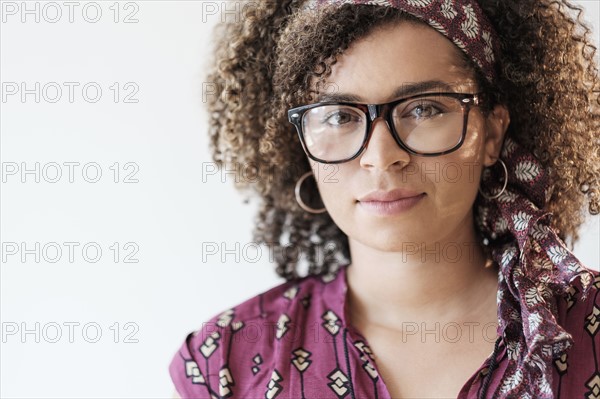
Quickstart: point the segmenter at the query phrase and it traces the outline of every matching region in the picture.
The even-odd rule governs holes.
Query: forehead
[[[460,50],[451,41],[429,26],[410,22],[404,22],[379,28],[366,37],[355,42],[340,56],[331,68],[332,72],[325,82],[325,89],[321,90],[320,99],[329,95],[343,93],[351,96],[353,101],[378,103],[394,99],[403,89],[419,87],[422,82],[431,82],[423,87],[423,91],[449,91],[465,90],[470,91],[475,88],[475,80],[470,71],[465,69]]]

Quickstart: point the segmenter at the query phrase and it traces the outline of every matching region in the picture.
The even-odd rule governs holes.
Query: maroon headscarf
[[[508,135],[504,140],[501,156],[508,170],[508,182],[503,193],[494,199],[487,199],[479,194],[476,200],[476,222],[484,238],[484,243],[492,248],[492,256],[499,266],[498,317],[498,336],[502,337],[507,348],[509,362],[504,383],[499,385],[493,397],[530,397],[533,391],[538,399],[552,398],[552,361],[573,345],[573,337],[555,321],[555,296],[564,296],[578,277],[583,289],[580,299],[585,300],[592,287],[593,274],[572,253],[550,225],[552,213],[543,210],[551,194],[549,175],[537,158]],[[496,67],[500,49],[498,35],[476,0],[308,0],[302,8],[316,10],[329,5],[364,4],[387,6],[402,10],[422,20],[444,35],[470,57],[491,84],[497,81]],[[500,192],[504,186],[505,172],[499,161],[490,168],[483,169],[482,188],[490,195]]]
[[[543,210],[550,195],[550,181],[547,172],[536,157],[510,137],[505,137],[501,155],[508,169],[508,183],[505,190],[498,198],[490,200],[479,195],[476,202],[478,211],[476,221],[488,244],[492,248],[492,256],[500,267],[498,299],[499,335],[503,335],[511,361],[506,371],[508,379],[515,381],[510,390],[499,394],[531,393],[534,388],[538,398],[553,398],[551,389],[552,379],[551,361],[562,355],[573,343],[572,336],[556,322],[554,296],[564,296],[577,278],[581,279],[582,292],[580,299],[584,301],[592,288],[593,275],[572,253],[550,225],[552,213]],[[493,193],[500,192],[504,182],[504,169],[497,163],[483,172],[483,186]]]
[[[495,69],[495,64],[500,46],[498,37],[493,27],[479,6],[475,1],[432,0],[308,0],[303,6],[304,10],[310,9],[317,10],[329,5],[340,6],[344,4],[361,4],[387,6],[402,10],[422,20],[452,41],[456,46],[466,53],[476,66],[478,66],[490,83],[494,83],[497,76]]]

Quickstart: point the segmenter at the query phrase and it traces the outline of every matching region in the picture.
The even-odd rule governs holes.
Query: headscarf
[[[497,334],[503,335],[507,347],[509,363],[506,379],[516,383],[503,386],[510,389],[500,394],[528,393],[528,387],[539,387],[539,398],[552,398],[552,370],[548,365],[573,345],[573,337],[557,323],[553,301],[556,296],[564,296],[578,277],[583,291],[579,299],[585,300],[592,287],[593,275],[566,246],[551,225],[552,213],[543,210],[551,194],[549,174],[535,156],[510,137],[506,137],[500,154],[508,169],[508,183],[503,193],[496,199],[477,198],[477,225],[492,249],[492,256],[500,267],[498,295],[497,299],[499,323]],[[498,162],[484,170],[482,182],[491,193],[499,193],[504,183],[505,172]]]
[[[442,0],[309,0],[303,4],[303,10],[318,10],[329,5],[338,6],[345,4],[361,4],[387,6],[399,9],[421,19],[450,40],[467,55],[482,72],[488,81],[493,84],[496,80],[497,76],[495,65],[500,47],[498,37],[488,18],[483,12],[476,1]]]
[[[581,300],[585,300],[592,287],[593,275],[566,246],[550,223],[553,213],[543,210],[551,195],[549,174],[534,154],[508,135],[504,140],[501,155],[508,172],[507,177],[500,161],[483,171],[482,186],[492,196],[502,190],[505,178],[509,179],[505,189],[497,198],[488,199],[479,194],[476,200],[476,222],[486,244],[490,246],[493,258],[499,266],[499,287],[497,299],[499,323],[497,333],[506,343],[509,363],[505,373],[504,382],[497,387],[493,397],[528,397],[533,386],[540,399],[552,399],[552,360],[558,358],[573,345],[573,338],[556,320],[554,299],[558,296],[564,296],[579,277],[582,286]],[[498,35],[476,0],[308,0],[302,8],[315,10],[328,5],[364,4],[394,7],[421,19],[449,39],[475,63],[489,82],[493,84],[498,80],[496,70],[500,48]]]

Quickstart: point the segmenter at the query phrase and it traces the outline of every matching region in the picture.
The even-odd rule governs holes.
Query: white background
[[[21,21],[23,7],[34,9],[36,2],[2,2],[1,48],[1,82],[25,82],[28,89],[56,81],[63,89],[62,98],[54,104],[45,100],[57,96],[51,85],[38,104],[31,93],[23,103],[18,93],[1,101],[1,159],[4,168],[40,165],[46,173],[36,184],[34,174],[7,176],[1,192],[1,242],[25,243],[30,250],[37,242],[48,250],[37,263],[32,253],[25,258],[4,252],[1,267],[1,313],[4,335],[1,350],[1,397],[170,397],[174,391],[166,368],[187,333],[215,314],[284,281],[275,275],[267,250],[255,261],[256,251],[235,251],[250,243],[255,204],[244,205],[234,189],[231,175],[207,175],[202,169],[210,166],[202,90],[212,26],[220,19],[202,12],[208,1],[138,1],[131,3],[97,2],[103,14],[95,24],[84,20],[95,18],[95,8],[77,1],[71,24],[67,7],[57,2],[63,18],[52,24],[57,8],[39,2],[40,22],[31,14]],[[588,266],[597,269],[600,264],[598,217],[580,231],[583,237],[574,252]],[[579,1],[586,6],[597,44],[600,8],[596,1]],[[81,88],[92,81],[103,90],[97,103],[86,102]],[[211,243],[233,251],[223,260],[217,255],[203,257],[202,244]],[[97,184],[84,181],[81,167],[97,165],[103,174]],[[6,334],[13,327],[34,329],[37,322],[43,331],[37,343],[35,334]],[[85,243],[95,243],[103,250],[100,259],[93,264],[94,247],[89,247],[87,261],[81,253]],[[64,82],[78,82],[72,104]],[[55,177],[54,163],[61,165],[62,177],[56,184],[46,181]],[[64,252],[56,263],[48,262],[57,255],[50,243],[58,243]],[[79,163],[70,183],[66,161]],[[65,241],[78,243],[71,263]],[[123,262],[135,247],[137,263]],[[58,324],[63,334],[56,343],[47,342],[56,336]],[[96,343],[87,342],[96,336],[95,325],[102,333]],[[70,343],[68,322],[76,323]],[[132,171],[137,183],[123,182]],[[139,21],[131,24],[123,21],[128,14]],[[85,177],[94,178],[95,168],[88,168]],[[119,100],[115,102],[115,82],[119,83]],[[138,103],[123,102],[128,93]],[[86,92],[90,101],[95,96],[93,87]],[[89,328],[85,337],[81,329],[86,323]],[[226,2],[210,2],[221,8]],[[16,5],[17,15],[10,12]]]

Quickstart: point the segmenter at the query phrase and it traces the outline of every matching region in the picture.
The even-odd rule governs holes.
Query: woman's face
[[[423,244],[440,241],[444,242],[463,236],[464,229],[473,229],[471,210],[476,196],[483,167],[492,165],[498,158],[504,133],[509,121],[505,107],[496,107],[489,117],[485,118],[478,106],[470,110],[467,132],[464,143],[458,150],[442,156],[428,157],[411,155],[397,145],[385,121],[379,117],[372,126],[372,135],[364,152],[352,161],[335,165],[322,164],[309,160],[324,204],[335,223],[350,238],[370,247],[385,251],[402,251],[406,243]],[[451,85],[453,92],[477,93],[475,81],[471,74],[460,67],[460,50],[433,28],[412,23],[402,23],[379,30],[352,45],[332,67],[332,74],[327,80],[329,92],[350,94],[360,98],[359,103],[383,103],[395,99],[393,93],[398,89],[414,83],[429,81],[441,81]],[[390,191],[395,189],[404,189],[425,195],[411,207],[400,211],[383,213],[375,211],[361,198],[377,190]],[[437,87],[426,92],[443,91]]]

